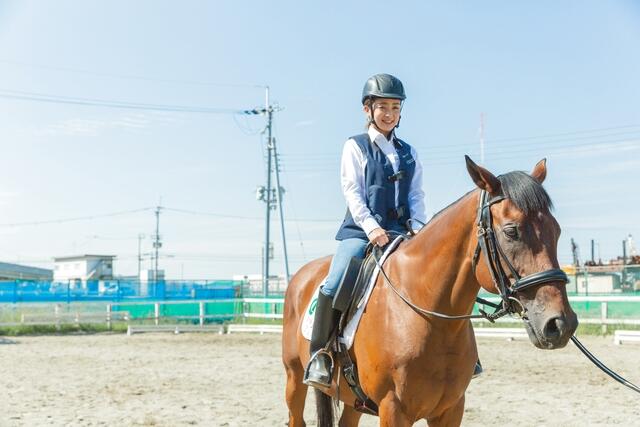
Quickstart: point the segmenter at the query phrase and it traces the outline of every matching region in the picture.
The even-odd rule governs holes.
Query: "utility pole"
[[[263,280],[263,297],[268,297],[269,289],[269,255],[270,233],[270,216],[272,199],[271,180],[272,152],[272,128],[273,110],[269,103],[269,89],[267,86],[265,97],[265,112],[267,115],[267,175],[266,198],[265,231],[264,263]]]
[[[281,110],[279,107],[270,105],[269,94],[269,88],[267,85],[265,95],[265,108],[245,111],[245,114],[265,114],[267,118],[267,125],[265,130],[267,135],[267,180],[266,187],[262,186],[258,187],[257,192],[257,199],[266,202],[265,223],[265,233],[264,248],[262,252],[263,296],[267,297],[269,293],[269,287],[271,243],[270,228],[271,210],[276,208],[276,203],[279,211],[284,260],[285,278],[285,282],[288,286],[289,273],[283,213],[282,198],[284,191],[280,184],[278,157],[277,152],[275,139],[272,135],[273,113]],[[275,171],[276,189],[272,188],[272,170]]]
[[[625,286],[627,277],[626,273],[627,257],[627,239],[623,239],[625,240],[622,240],[622,269],[621,276],[622,286]]]
[[[138,237],[138,273],[137,277],[139,281],[140,280],[141,268],[142,259],[141,246],[141,242],[145,235],[139,232]]]
[[[580,266],[579,258],[578,247],[573,238],[572,237],[570,241],[571,245],[571,249],[573,258],[573,264],[576,270],[577,271]]]
[[[276,141],[273,137],[273,147],[275,167],[275,173],[277,190],[276,191],[277,197],[277,201],[279,212],[280,223],[281,227],[281,236],[283,247],[284,260],[285,280],[285,286],[288,287],[289,274],[288,259],[284,223],[282,198],[284,191],[280,184],[279,172],[280,172],[279,162],[279,158],[277,154],[276,147]]]
[[[156,220],[156,231],[154,237],[154,241],[153,245],[155,253],[154,276],[154,282],[157,283],[158,281],[158,268],[159,248],[163,247],[160,239],[159,228],[159,222],[160,214],[162,207],[157,205],[155,212]]]

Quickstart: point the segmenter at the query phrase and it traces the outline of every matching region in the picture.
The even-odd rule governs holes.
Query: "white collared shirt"
[[[343,194],[355,223],[363,229],[367,235],[376,228],[381,227],[367,206],[367,192],[364,173],[367,161],[367,157],[360,149],[354,139],[348,139],[344,145],[341,163],[341,182]],[[411,147],[411,154],[415,161],[415,168],[413,178],[410,184],[408,196],[408,201],[410,217],[424,223],[426,222],[425,205],[425,194],[422,188],[422,166],[413,147]],[[398,173],[399,158],[393,143],[371,125],[367,132],[370,138],[388,158],[393,168],[394,173]],[[399,181],[395,181],[396,208],[398,206]],[[392,132],[391,139],[396,138]]]

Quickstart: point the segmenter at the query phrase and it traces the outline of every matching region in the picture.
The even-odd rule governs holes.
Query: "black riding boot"
[[[319,292],[316,308],[314,323],[310,345],[310,352],[311,356],[304,381],[305,384],[317,387],[328,387],[331,385],[332,370],[332,360],[329,353],[323,351],[327,344],[337,324],[339,318],[340,312],[332,308],[332,304],[333,298],[324,294]]]

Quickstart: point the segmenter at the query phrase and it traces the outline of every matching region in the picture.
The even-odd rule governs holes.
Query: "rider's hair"
[[[365,131],[367,131],[371,123],[372,123],[373,105],[376,99],[376,97],[370,96],[365,99],[363,103],[364,106],[368,106],[370,108],[371,112],[367,117],[365,125]]]

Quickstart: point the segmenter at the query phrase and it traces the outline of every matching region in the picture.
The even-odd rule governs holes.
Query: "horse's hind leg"
[[[304,406],[308,387],[302,382],[304,373],[301,363],[299,362],[285,367],[287,376],[286,391],[286,400],[289,411],[289,418],[288,427],[305,427],[306,425],[303,418]]]
[[[342,413],[339,422],[339,427],[357,427],[362,413],[357,411],[352,407],[344,404]]]

